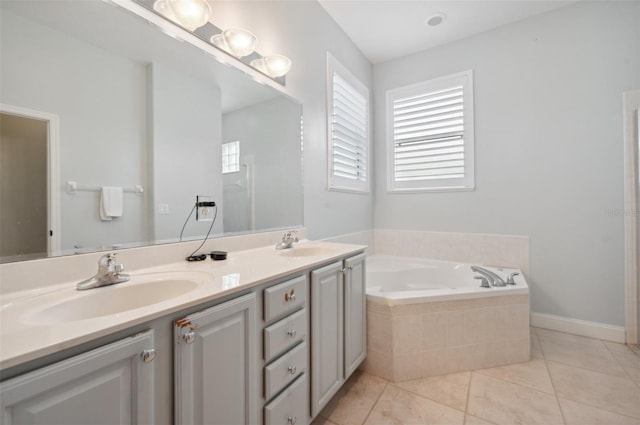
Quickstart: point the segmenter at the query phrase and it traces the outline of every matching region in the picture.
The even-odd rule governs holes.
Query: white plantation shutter
[[[388,106],[389,148],[389,189],[397,191],[436,190],[470,190],[474,187],[472,71],[462,73],[387,92]]]
[[[369,96],[368,89],[334,58],[328,54],[328,146],[329,158],[328,183],[329,189],[367,192],[369,188]]]

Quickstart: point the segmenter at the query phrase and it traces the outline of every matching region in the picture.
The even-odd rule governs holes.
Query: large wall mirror
[[[213,222],[195,220],[195,213],[187,220],[198,196],[210,197],[217,205],[217,216],[210,234],[218,236],[302,226],[301,105],[283,92],[213,58],[197,47],[169,35],[133,13],[103,0],[69,1],[44,0],[40,1],[2,0],[0,14],[1,67],[0,72],[1,131],[0,170],[0,262],[4,262],[203,238]],[[204,218],[211,218],[216,212],[212,208]]]

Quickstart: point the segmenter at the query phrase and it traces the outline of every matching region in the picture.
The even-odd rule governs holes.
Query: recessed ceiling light
[[[438,12],[430,16],[426,19],[425,24],[428,26],[434,27],[440,25],[446,19],[446,15],[443,13]]]

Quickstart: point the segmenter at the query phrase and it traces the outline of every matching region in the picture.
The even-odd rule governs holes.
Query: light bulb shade
[[[259,58],[261,59],[256,59],[251,61],[250,64],[251,66],[264,74],[268,75],[268,74],[263,58]]]
[[[192,31],[206,24],[211,16],[211,9],[206,0],[165,0],[177,23],[178,23],[189,30]]]
[[[237,57],[243,57],[252,54],[255,50],[257,42],[255,35],[248,31],[243,29],[226,29],[222,34],[228,46],[228,51],[233,55]]]
[[[216,47],[220,49],[230,53],[230,49],[225,38],[222,33],[214,35],[210,39],[211,43]]]
[[[266,56],[263,59],[264,66],[267,72],[267,74],[273,78],[279,77],[285,75],[290,69],[292,64],[291,60],[287,57],[283,55],[277,54]]]

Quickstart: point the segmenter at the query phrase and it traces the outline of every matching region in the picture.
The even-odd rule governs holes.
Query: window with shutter
[[[441,191],[474,190],[473,103],[472,70],[414,85],[387,91],[388,137],[388,187],[390,191]]]
[[[364,192],[369,192],[369,89],[363,84],[328,52],[327,56],[328,134],[328,189]]]

